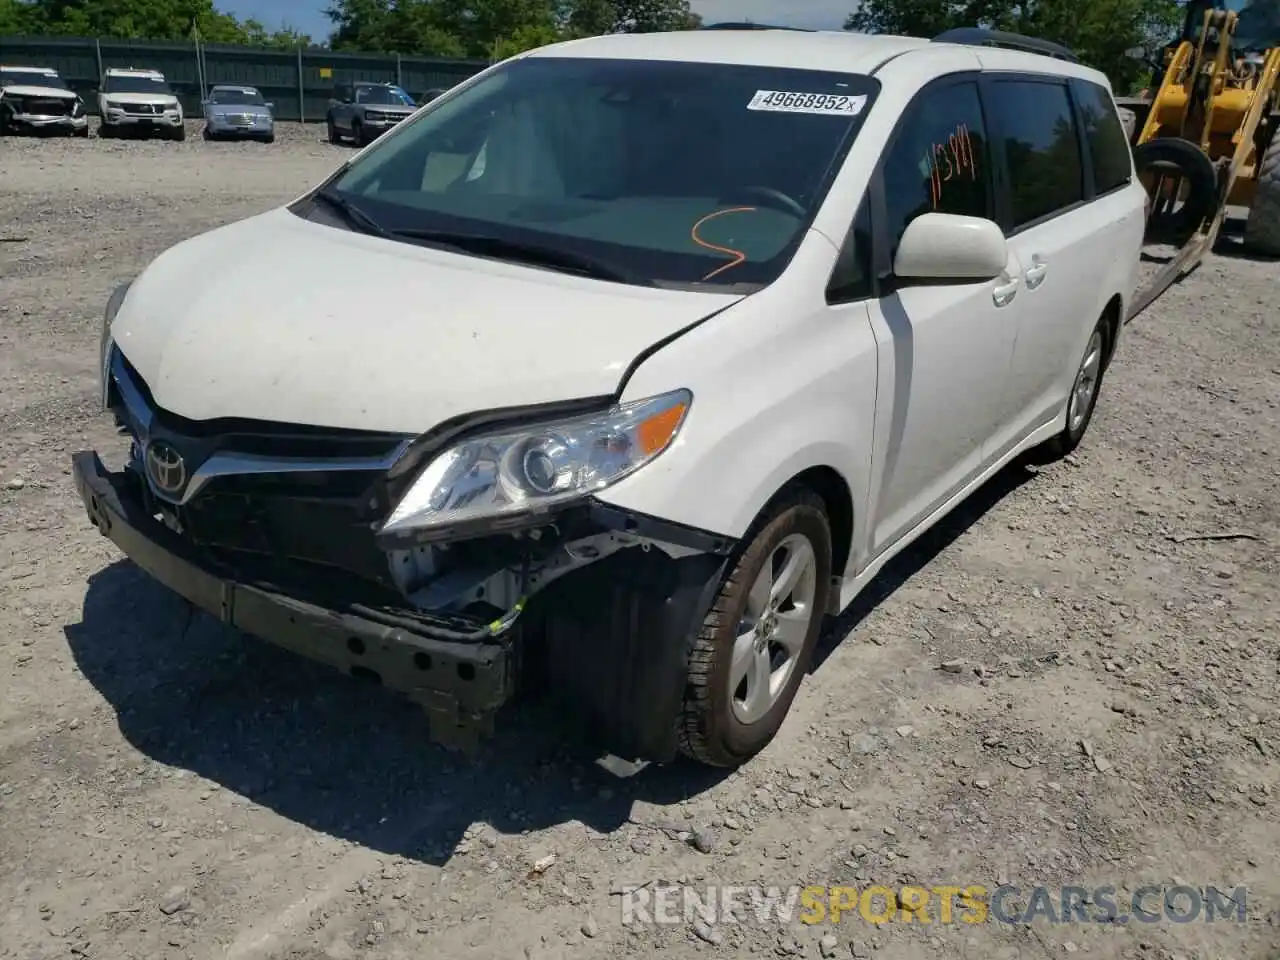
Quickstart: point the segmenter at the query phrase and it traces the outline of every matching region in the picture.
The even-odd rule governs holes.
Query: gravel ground
[[[1275,337],[1280,266],[1217,255],[1131,325],[1086,444],[1068,461],[1040,472],[1009,470],[889,571],[837,625],[776,744],[744,770],[724,778],[679,764],[616,781],[533,707],[518,711],[473,761],[427,746],[425,718],[404,702],[226,629],[185,606],[125,561],[87,522],[68,477],[69,454],[86,446],[119,451],[122,445],[94,404],[100,311],[110,290],[173,242],[293,198],[351,153],[324,143],[321,128],[282,125],[275,145],[5,139],[0,149],[0,613],[0,957],[449,958],[764,955],[889,959],[1046,957],[1273,959],[1280,956],[1278,610],[1280,338]],[[854,914],[833,925],[624,926],[618,884],[746,884],[1115,885],[1248,886],[1246,922],[1015,924],[870,923]]]

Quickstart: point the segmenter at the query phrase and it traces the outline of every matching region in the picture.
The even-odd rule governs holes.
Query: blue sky
[[[693,8],[709,22],[747,19],[778,24],[816,28],[839,28],[847,15],[857,4],[857,0],[691,0]],[[326,38],[332,26],[322,11],[328,6],[328,0],[215,0],[215,6],[241,17],[254,17],[273,29],[285,23],[318,39]]]

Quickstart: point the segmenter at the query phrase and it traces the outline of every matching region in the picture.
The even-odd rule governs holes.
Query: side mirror
[[[912,221],[904,232],[894,261],[894,274],[901,279],[944,281],[948,280],[965,281],[990,280],[1000,276],[1006,268],[1008,257],[1006,240],[1000,227],[992,221],[982,218],[936,213],[927,213]]]
[[[274,110],[275,105],[273,101],[268,101],[263,104],[269,110]]]

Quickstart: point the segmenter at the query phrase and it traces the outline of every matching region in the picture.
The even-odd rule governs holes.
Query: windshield
[[[264,99],[256,89],[250,88],[216,88],[210,91],[209,103],[219,105],[265,105]]]
[[[412,106],[413,102],[406,93],[396,88],[378,85],[374,86],[356,87],[356,103],[369,104],[407,106]]]
[[[5,69],[0,71],[0,87],[21,86],[41,87],[65,90],[69,89],[66,84],[60,77],[37,71]]]
[[[728,285],[769,283],[781,273],[818,207],[878,84],[868,77],[803,70],[698,63],[531,57],[514,61],[431,108],[356,161],[331,187],[387,229],[469,233],[521,244],[535,244],[608,262],[643,283]]]
[[[166,82],[162,79],[143,76],[129,76],[109,75],[104,79],[103,92],[108,94],[117,93],[128,93],[147,94],[172,95]]]

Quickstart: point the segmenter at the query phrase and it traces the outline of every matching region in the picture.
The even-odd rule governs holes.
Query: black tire
[[[179,126],[169,134],[169,139],[180,142],[185,141],[186,135],[185,124]]]
[[[72,135],[77,138],[87,138],[89,135],[89,129],[87,123],[84,127],[74,130]]]
[[[781,727],[812,660],[812,654],[824,622],[831,585],[831,532],[823,500],[806,488],[796,486],[785,489],[764,512],[743,539],[744,546],[730,560],[731,567],[695,639],[689,659],[683,707],[679,722],[680,751],[687,757],[718,768],[740,766],[768,745]],[[816,569],[812,619],[788,680],[771,707],[756,721],[743,724],[734,713],[729,685],[732,650],[746,610],[749,592],[763,568],[786,538],[796,534],[805,537],[814,553]]]
[[[1068,397],[1067,422],[1060,433],[1030,451],[1024,461],[1034,465],[1045,465],[1064,458],[1076,450],[1088,429],[1095,411],[1111,356],[1114,339],[1113,317],[1105,314],[1092,331],[1084,352],[1077,362],[1076,374],[1071,389],[1073,395],[1079,382],[1082,369],[1093,348],[1096,336],[1099,340],[1100,360],[1093,389],[1082,419],[1073,428],[1070,393]]]
[[[269,134],[261,138],[261,142],[265,144],[273,144],[275,139],[274,134]]]
[[[117,137],[117,131],[109,124],[103,122],[99,124],[97,135],[99,139],[111,139]]]
[[[360,120],[353,120],[352,125],[353,142],[359,147],[363,147],[367,145],[369,141]]]
[[[202,132],[202,136],[205,141],[210,142],[215,141],[215,136],[206,125]]]
[[[1186,241],[1212,211],[1217,201],[1218,188],[1217,175],[1211,161],[1197,144],[1177,137],[1160,137],[1137,146],[1133,151],[1136,170],[1140,177],[1155,167],[1167,170],[1185,179],[1188,185],[1187,197],[1180,209],[1172,214],[1153,213],[1148,225],[1149,240],[1162,240],[1179,245]]]
[[[341,136],[331,114],[326,119],[327,127],[328,141],[332,144],[341,144]]]
[[[1257,178],[1254,197],[1246,223],[1244,235],[1245,244],[1254,252],[1270,257],[1280,257],[1280,132],[1272,135],[1272,140],[1257,167]],[[1276,114],[1273,125],[1280,130],[1280,114]]]

